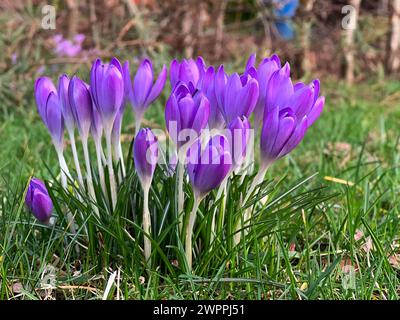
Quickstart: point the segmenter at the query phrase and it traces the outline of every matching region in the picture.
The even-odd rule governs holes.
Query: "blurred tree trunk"
[[[346,79],[347,83],[352,84],[354,81],[355,59],[355,50],[354,35],[358,25],[358,19],[360,8],[361,0],[350,0],[349,4],[354,8],[350,12],[349,20],[349,24],[345,30],[345,45],[343,49],[346,63]]]
[[[220,1],[216,1],[213,5],[213,22],[214,20],[216,25],[215,28],[215,37],[214,58],[217,60],[221,58],[222,54],[223,33],[224,31],[224,22],[225,12],[227,1],[225,0],[218,0]]]
[[[394,73],[400,70],[400,0],[392,0],[390,8],[391,16],[391,31],[389,43],[388,69],[390,73]]]
[[[193,13],[193,8],[195,4],[193,0],[188,0],[183,4],[184,10],[181,28],[183,35],[183,47],[185,51],[185,56],[188,58],[192,56],[194,50],[193,45],[193,36],[192,32],[194,16]]]
[[[302,59],[301,66],[303,74],[306,75],[310,74],[312,70],[312,63],[310,46],[311,34],[311,30],[313,22],[312,19],[312,11],[314,6],[315,0],[305,0],[302,9],[304,17],[302,22],[300,25],[300,43],[302,50]]]
[[[78,9],[78,5],[76,1],[74,0],[67,0],[68,14],[68,37],[71,38],[77,33],[78,17],[79,12]]]

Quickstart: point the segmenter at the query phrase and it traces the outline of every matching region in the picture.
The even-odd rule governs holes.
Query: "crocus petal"
[[[90,88],[92,96],[92,98],[97,108],[99,99],[98,95],[98,88],[100,88],[100,82],[102,78],[102,74],[103,68],[99,68],[101,64],[101,60],[100,59],[96,59],[92,66],[90,74],[90,82],[91,86]]]
[[[308,127],[312,126],[314,122],[318,119],[322,112],[324,107],[325,101],[325,97],[321,96],[316,101],[310,112],[307,116],[308,122],[307,120]]]
[[[216,98],[217,98],[218,108],[219,108],[221,113],[224,115],[225,111],[224,110],[224,100],[225,90],[227,82],[227,78],[226,74],[224,70],[224,66],[222,64],[218,69],[218,70],[215,77],[214,83]]]
[[[130,102],[132,106],[137,104],[134,97],[133,92],[133,87],[131,79],[129,63],[129,61],[126,61],[123,66],[123,71],[122,76],[123,74],[124,88],[125,104],[129,103],[127,102],[129,101]]]
[[[305,86],[294,92],[294,93],[287,101],[285,104],[285,107],[289,107],[296,115],[299,119],[301,119],[306,115],[307,115],[312,105],[314,97],[314,89],[309,87],[310,86]]]
[[[41,77],[36,80],[35,85],[35,98],[37,106],[38,111],[44,123],[46,124],[46,106],[49,95],[52,92],[56,92],[56,89],[51,79],[47,77]]]
[[[75,126],[75,120],[73,112],[70,103],[68,92],[69,85],[70,81],[67,75],[63,74],[59,79],[58,88],[58,93],[60,101],[61,109],[65,125],[69,131],[73,130]]]
[[[92,120],[92,102],[89,90],[87,85],[80,79],[75,76],[71,79],[68,91],[69,98],[74,117],[78,127],[79,132],[82,138],[86,138],[88,136]]]
[[[149,105],[159,96],[163,89],[166,81],[167,74],[167,70],[165,65],[163,65],[163,67],[159,75],[150,92],[145,103],[147,107]]]
[[[133,88],[133,92],[135,99],[136,105],[133,107],[138,111],[144,109],[146,99],[150,92],[152,86],[153,80],[153,73],[152,66],[149,60],[145,59],[139,67],[134,79]]]
[[[171,88],[174,89],[176,84],[179,82],[179,64],[177,60],[175,59],[171,62],[170,67],[170,80]]]
[[[33,198],[32,207],[32,211],[35,217],[40,221],[44,223],[48,222],[49,218],[50,219],[53,207],[52,201],[50,199],[48,195],[44,194],[38,190],[35,190]]]
[[[53,91],[49,96],[46,105],[46,123],[56,148],[62,148],[63,142],[63,121],[59,101],[57,96]]]
[[[123,73],[123,69],[120,62],[117,58],[113,57],[110,62],[110,65],[114,65],[116,68],[117,66],[117,68],[122,75]]]
[[[266,108],[268,111],[272,109],[277,106],[284,106],[287,99],[292,95],[294,91],[292,83],[290,77],[290,67],[287,63],[284,67],[274,73],[271,78],[268,85],[266,100]]]
[[[110,125],[113,121],[122,103],[124,91],[122,75],[117,68],[113,65],[109,65],[103,76],[101,87],[101,91],[99,94],[99,106],[98,110],[102,116],[103,120]]]
[[[200,133],[200,131],[206,127],[209,118],[210,110],[210,105],[208,99],[204,96],[202,96],[197,108],[197,112],[196,112],[192,122],[191,127],[194,130],[198,133]]]
[[[272,154],[276,159],[280,153],[285,146],[289,139],[292,135],[295,129],[296,123],[296,121],[294,117],[288,116],[289,117],[284,117],[280,119],[279,124],[279,130],[274,143]]]
[[[256,54],[254,53],[250,55],[248,60],[246,64],[246,68],[245,69],[246,71],[250,69],[250,68],[255,66],[256,58]]]
[[[234,112],[231,116],[231,118],[238,116],[244,116],[249,117],[253,111],[257,102],[259,95],[259,91],[258,82],[254,79],[250,79],[246,85],[241,91],[237,102],[236,103],[236,115]]]
[[[307,121],[307,117],[304,117],[301,122],[300,122],[292,133],[291,135],[280,152],[278,156],[279,158],[284,156],[293,150],[302,140],[303,139],[308,127]]]

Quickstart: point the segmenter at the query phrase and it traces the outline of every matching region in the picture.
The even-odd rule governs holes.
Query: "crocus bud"
[[[172,139],[179,148],[188,143],[187,138],[192,138],[196,139],[202,130],[206,127],[210,112],[210,105],[208,99],[200,92],[196,92],[193,96],[187,85],[180,83],[175,88],[167,102],[165,112],[166,127],[169,132]],[[179,138],[179,134],[186,129],[191,129],[195,137],[184,134],[184,137]]]
[[[127,60],[123,67],[123,73],[126,99],[130,102],[136,115],[137,116],[141,117],[147,109],[150,104],[159,96],[166,82],[167,71],[165,65],[163,67],[157,79],[153,85],[154,76],[153,67],[151,62],[149,59],[145,59],[140,65],[136,74],[132,85],[129,68],[129,63]]]
[[[265,113],[260,142],[261,150],[261,156],[263,165],[267,167],[275,161],[287,154],[291,151],[300,143],[304,136],[307,129],[307,115],[300,119],[299,119],[289,107],[280,111],[278,107]]]
[[[219,109],[218,104],[217,97],[215,91],[215,72],[214,67],[210,66],[205,70],[201,74],[200,79],[197,85],[198,90],[200,90],[207,98],[210,104],[210,113],[208,121],[208,125],[210,129],[222,129],[225,124],[224,119]]]
[[[227,139],[222,135],[217,135],[211,138],[203,150],[202,150],[200,141],[195,142],[188,150],[187,159],[187,167],[189,178],[196,196],[199,199],[203,198],[210,191],[219,186],[231,169],[232,164],[232,160]]]
[[[293,85],[290,76],[290,66],[287,62],[282,68],[274,72],[269,81],[267,87],[266,93],[265,108],[264,112],[268,112],[272,110],[276,107],[282,108],[290,97],[293,95],[294,91]]]
[[[91,70],[91,74],[90,89],[93,101],[101,117],[105,129],[111,132],[115,117],[122,104],[124,96],[124,87],[122,67],[117,59],[113,58],[109,64],[103,64],[99,58],[94,63]]]
[[[157,139],[149,128],[142,128],[138,133],[134,141],[133,153],[136,171],[141,182],[143,189],[145,189],[149,187],[151,183],[158,159],[158,146]]]
[[[230,132],[230,137],[229,142],[231,155],[233,159],[233,168],[234,168],[240,165],[245,157],[247,149],[247,145],[250,139],[251,127],[249,120],[244,116],[242,117],[237,117],[229,124],[228,128]]]
[[[80,136],[84,139],[88,137],[92,121],[92,108],[93,110],[91,95],[87,84],[77,77],[75,75],[71,80],[69,85],[68,92],[71,108],[73,112]]]
[[[191,90],[195,89],[200,78],[200,72],[198,62],[202,61],[201,57],[197,62],[192,59],[188,60],[184,59],[180,62],[175,59],[171,62],[170,69],[170,79],[171,87],[174,89],[176,85],[180,82],[185,83]]]
[[[64,126],[62,114],[58,96],[57,92],[54,85],[50,79],[46,77],[41,77],[36,80],[35,86],[35,95],[38,111],[43,121],[47,127],[52,138],[53,143],[58,152],[61,152],[63,149],[63,138]]]
[[[73,131],[75,127],[75,119],[70,102],[69,97],[68,90],[70,82],[70,80],[67,75],[63,74],[65,75],[60,76],[58,84],[58,92],[60,101],[61,109],[64,121],[65,126],[69,132]]]
[[[254,66],[255,64],[255,56],[256,55],[252,54],[249,59],[246,66],[245,74],[248,74],[256,79],[258,83],[259,87],[259,97],[256,106],[254,110],[254,117],[256,128],[258,128],[263,118],[266,101],[267,91],[269,81],[274,72],[280,69],[281,65],[279,57],[276,54],[269,58],[264,58],[262,62],[261,62],[256,70]]]
[[[259,87],[256,79],[247,74],[240,76],[236,73],[232,74],[225,82],[226,75],[221,65],[217,73],[215,83],[215,91],[217,95],[218,104],[221,112],[224,117],[226,123],[230,123],[234,118],[244,116],[249,117],[253,111],[257,102],[259,94]]]
[[[46,187],[42,181],[36,178],[32,178],[30,181],[27,192],[25,200],[26,205],[37,219],[43,223],[48,223],[52,213],[53,208],[53,204],[51,199],[46,188]]]

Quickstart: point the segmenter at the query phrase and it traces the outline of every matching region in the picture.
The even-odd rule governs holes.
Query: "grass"
[[[220,208],[211,195],[201,204],[196,235],[202,248],[196,247],[195,275],[185,272],[182,248],[172,215],[174,202],[167,202],[173,197],[174,179],[163,177],[160,167],[156,173],[157,184],[153,186],[150,198],[156,233],[153,240],[154,255],[152,270],[147,272],[140,261],[142,253],[132,235],[138,240],[143,237],[138,220],[132,218],[131,207],[141,208],[141,190],[132,169],[120,192],[130,203],[120,203],[116,214],[110,215],[104,207],[99,219],[92,216],[88,206],[60,188],[51,173],[57,172],[56,156],[47,133],[36,111],[32,91],[32,81],[24,81],[23,96],[16,105],[11,107],[13,100],[7,100],[0,118],[0,172],[2,179],[0,183],[0,299],[101,299],[228,299],[398,299],[400,258],[399,237],[399,188],[400,182],[399,159],[400,82],[378,79],[349,87],[334,79],[321,79],[328,104],[322,116],[309,131],[301,145],[289,156],[279,161],[268,172],[265,182],[257,191],[251,201],[259,203],[255,208],[253,224],[246,240],[235,246],[231,237],[234,221],[242,216],[237,194],[246,194],[250,177],[241,184],[238,176],[228,184],[227,221],[219,226],[216,240],[210,240],[210,213]],[[52,181],[52,197],[58,200],[55,209],[58,220],[54,228],[38,224],[23,205],[28,178],[32,175]],[[65,208],[77,213],[76,219],[88,228],[87,237],[71,235],[63,215]],[[152,127],[163,127],[163,105],[167,97],[163,96],[148,112],[145,122]],[[123,129],[124,149],[127,154],[133,134],[132,111],[126,110]],[[106,290],[109,279],[114,277],[113,286]],[[269,199],[264,203],[260,202],[267,194]],[[79,254],[75,250],[77,243],[80,247]],[[184,188],[190,196],[190,186]],[[188,201],[186,211],[193,205]]]

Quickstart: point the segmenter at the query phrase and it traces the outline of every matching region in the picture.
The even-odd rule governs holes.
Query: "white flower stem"
[[[67,178],[67,176],[70,177],[70,175],[63,153],[62,149],[61,151],[57,151],[59,162],[59,163],[61,170],[61,180],[62,186],[67,192],[68,187]],[[75,224],[73,216],[69,210],[67,213],[67,219],[69,226],[70,232],[75,235],[76,233]],[[76,250],[79,251],[79,248]]]
[[[86,167],[86,174],[88,190],[90,196],[94,202],[96,202],[96,198],[93,183],[91,168],[89,153],[88,148],[87,138],[83,138],[82,141],[83,148],[85,161]],[[97,207],[96,204],[93,204],[93,209],[97,216],[99,216],[99,212]]]
[[[189,220],[187,226],[186,225],[185,246],[185,250],[186,260],[189,270],[187,271],[191,272],[192,270],[192,240],[193,230],[197,214],[197,212],[201,198],[195,196],[193,207],[191,212],[189,216]]]
[[[121,141],[116,139],[114,140],[116,141],[112,141],[113,145],[113,156],[116,163],[120,162],[120,170],[118,170],[118,178],[119,182],[122,182],[123,177],[124,178],[126,174],[122,149]]]
[[[78,182],[81,188],[82,187],[83,189],[84,185],[83,178],[80,166],[78,155],[77,151],[75,138],[74,133],[73,131],[69,131],[69,134],[72,152],[75,166],[78,178]]]
[[[222,208],[222,215],[221,219],[222,223],[221,225],[223,225],[224,221],[226,202],[226,195],[227,185],[229,174],[225,177],[219,188],[215,199],[216,199],[217,202],[224,194],[224,198],[221,204]],[[212,244],[215,239],[216,235],[216,217],[218,210],[216,207],[214,213],[213,211],[213,216],[211,228],[211,242]]]
[[[135,113],[135,138],[138,133],[141,127],[142,120],[143,118],[143,114],[139,113]]]
[[[151,219],[148,204],[149,193],[150,185],[144,185],[143,188],[144,195],[143,202],[143,229],[145,233],[144,238],[144,251],[145,259],[147,263],[148,267],[152,266],[151,265],[151,259],[150,261],[151,253],[151,242],[148,236],[151,236]]]
[[[121,167],[122,173],[123,178],[125,178],[126,174],[126,171],[124,162],[124,158],[123,154],[121,141],[119,141],[118,148],[119,158],[121,163]]]
[[[109,176],[110,186],[111,196],[112,210],[114,210],[116,206],[116,201],[117,197],[116,190],[116,183],[114,173],[112,155],[111,131],[112,130],[107,130],[106,133],[107,154],[107,163]]]
[[[60,168],[61,170],[60,175],[61,179],[61,183],[64,189],[67,189],[67,183],[68,185],[67,178],[68,177],[70,177],[70,173],[65,160],[63,153],[63,151],[57,151]]]
[[[104,169],[102,159],[102,154],[101,156],[102,151],[101,140],[99,139],[95,141],[95,143],[96,153],[98,170],[99,174],[100,184],[102,191],[105,197],[107,198],[107,191],[105,182]]]
[[[178,193],[177,199],[178,203],[177,205],[178,209],[179,221],[179,226],[180,230],[182,229],[183,221],[183,214],[182,216],[184,201],[183,186],[184,170],[184,166],[179,159],[177,166],[177,175],[178,183],[177,181]]]

